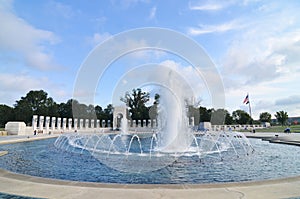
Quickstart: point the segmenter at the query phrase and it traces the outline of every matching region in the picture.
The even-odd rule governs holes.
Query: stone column
[[[92,129],[95,128],[95,124],[94,126],[95,122],[94,119],[91,119],[91,125],[90,125]]]
[[[112,121],[108,120],[107,125],[110,129],[111,126],[111,122]]]
[[[102,128],[105,128],[105,124],[106,124],[105,120],[102,120]]]
[[[83,125],[84,121],[85,120],[81,119],[80,118],[79,129],[83,129]]]
[[[68,130],[71,130],[72,128],[72,118],[68,118]]]
[[[143,126],[145,129],[146,125],[146,120],[143,120]]]
[[[76,118],[74,118],[74,130],[77,131],[78,123],[78,119]]]
[[[96,121],[96,128],[100,128],[100,120],[98,118]]]
[[[141,127],[141,122],[143,121],[139,120],[138,121],[138,126],[136,127]]]
[[[37,115],[33,115],[32,122],[32,127],[34,131],[37,129],[37,125],[38,117]]]
[[[153,119],[152,127],[155,128],[157,127],[157,123],[156,119]]]
[[[192,117],[190,118],[191,124],[189,125],[194,126],[195,125],[194,122],[194,117]]]
[[[89,119],[86,119],[85,122],[85,128],[89,128]]]
[[[133,128],[137,127],[137,125],[136,120],[133,120],[133,124],[132,127],[135,127]]]
[[[152,123],[151,125],[151,119],[149,119],[148,122],[148,126],[146,127],[151,128],[152,126],[151,127]]]
[[[54,130],[55,130],[56,117],[52,117],[51,120],[51,129]]]
[[[60,130],[61,128],[61,118],[57,118],[57,130]]]
[[[66,129],[67,118],[66,120],[66,118],[63,118],[62,127],[63,127],[63,131],[67,130]]]
[[[46,117],[45,126],[46,132],[44,133],[48,133],[49,132],[50,118],[49,116]]]
[[[42,130],[43,130],[44,126],[44,116],[40,116],[39,119],[39,129]]]

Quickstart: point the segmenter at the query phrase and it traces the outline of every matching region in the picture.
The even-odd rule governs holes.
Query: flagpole
[[[248,102],[249,106],[249,112],[251,119],[251,125],[252,123],[252,114],[251,110],[250,99],[249,94],[247,94],[248,96],[248,100],[249,104]]]

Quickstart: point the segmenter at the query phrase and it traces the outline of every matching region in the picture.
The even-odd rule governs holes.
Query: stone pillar
[[[143,120],[143,126],[145,129],[146,125],[146,120]]]
[[[100,120],[98,118],[96,121],[96,128],[100,128]]]
[[[68,118],[68,130],[71,130],[72,128],[72,118]]]
[[[141,122],[143,121],[139,120],[138,121],[138,126],[136,127],[141,127]]]
[[[43,130],[44,126],[44,116],[40,116],[39,119],[39,129],[42,130]]]
[[[80,118],[79,129],[83,129],[83,125],[84,121],[85,120],[81,119]]]
[[[45,126],[46,132],[44,133],[48,133],[49,132],[50,118],[49,116],[46,117]]]
[[[60,130],[61,128],[61,118],[57,118],[57,130]]]
[[[74,118],[74,130],[77,131],[78,123],[78,119],[76,118]]]
[[[33,115],[32,122],[32,127],[34,131],[37,129],[38,116],[37,115]]]
[[[51,129],[54,130],[55,130],[56,117],[52,117],[51,120]]]
[[[132,123],[132,120],[130,119],[128,120],[127,121],[127,127],[131,127]]]
[[[133,128],[137,127],[137,125],[136,120],[133,120],[133,124],[132,127],[135,127]]]
[[[89,119],[86,119],[85,122],[85,128],[89,128]]]
[[[152,123],[151,125],[151,119],[149,119],[148,122],[148,126],[146,127],[151,128],[152,126],[151,127]]]
[[[107,125],[110,129],[111,126],[111,122],[112,121],[108,120]]]
[[[190,125],[192,126],[196,125],[194,123],[194,117],[190,117],[190,123],[191,121]]]
[[[155,119],[153,119],[152,127],[155,128],[157,127],[157,120]]]
[[[64,132],[66,130],[66,126],[67,120],[66,118],[63,118],[62,124],[63,130]]]
[[[92,129],[96,127],[95,126],[94,123],[95,125],[95,120],[93,119],[91,119],[91,125],[90,125]]]
[[[105,124],[106,124],[105,120],[102,120],[102,128],[105,128]]]

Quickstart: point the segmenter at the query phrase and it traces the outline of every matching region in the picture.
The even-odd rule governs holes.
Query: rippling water
[[[56,139],[50,139],[38,141],[19,143],[7,145],[0,145],[0,150],[7,150],[10,154],[0,157],[0,167],[9,170],[13,172],[43,177],[79,181],[114,183],[126,183],[159,184],[206,183],[235,182],[244,181],[250,181],[279,178],[300,175],[300,147],[280,144],[274,144],[256,139],[249,139],[255,149],[254,153],[248,156],[229,158],[223,160],[213,155],[200,160],[196,157],[184,157],[180,158],[173,164],[162,169],[153,172],[133,174],[117,171],[102,164],[86,151],[81,154],[79,153],[63,152],[55,148],[53,144]],[[136,162],[132,162],[132,168]]]

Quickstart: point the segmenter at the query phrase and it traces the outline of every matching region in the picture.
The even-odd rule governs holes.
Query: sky
[[[294,0],[281,1],[239,0],[218,1],[210,0],[166,0],[162,1],[142,0],[93,0],[89,1],[79,0],[64,0],[60,1],[50,0],[37,1],[33,0],[0,0],[0,104],[6,104],[10,106],[31,90],[45,90],[57,103],[64,102],[73,97],[75,82],[82,65],[92,51],[103,42],[125,31],[148,27],[154,27],[172,30],[186,36],[200,45],[214,63],[224,87],[225,99],[225,107],[230,113],[235,110],[240,109],[248,111],[248,106],[243,103],[245,96],[249,93],[253,119],[258,119],[261,112],[270,112],[273,119],[276,111],[286,110],[289,116],[300,116],[300,96],[299,92],[300,78],[300,1]],[[113,62],[98,83],[95,99],[95,103],[104,107],[112,101],[112,91],[127,72],[142,64],[153,63],[161,64],[173,68],[180,74],[184,74],[200,93],[196,98],[202,106],[212,107],[209,91],[205,83],[194,78],[192,67],[189,62],[173,54],[154,50],[146,50],[142,52],[135,52],[121,57]],[[125,42],[124,45],[132,45]],[[150,89],[146,85],[144,89]]]

